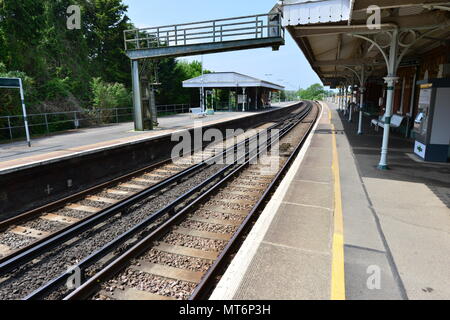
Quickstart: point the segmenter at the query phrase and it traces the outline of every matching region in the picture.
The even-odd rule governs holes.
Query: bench
[[[202,108],[190,108],[190,113],[192,114],[191,117],[197,116],[201,117],[205,117],[207,113],[206,112],[202,112]]]
[[[391,119],[391,122],[390,127],[393,128],[399,128],[401,125],[405,117],[404,116],[394,115],[393,115]],[[376,130],[378,131],[379,126],[380,127],[384,128],[386,115],[382,115],[384,116],[380,116],[378,119],[374,119],[371,121],[371,125],[375,126]]]

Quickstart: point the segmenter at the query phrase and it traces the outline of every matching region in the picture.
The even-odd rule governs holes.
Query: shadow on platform
[[[388,157],[388,163],[391,170],[384,171],[376,169],[380,159],[383,131],[380,127],[378,133],[374,128],[370,126],[370,119],[364,116],[363,129],[364,135],[357,135],[357,113],[354,114],[353,122],[348,122],[347,117],[344,117],[342,113],[338,113],[343,124],[344,128],[336,128],[338,132],[342,130],[345,132],[357,162],[361,177],[395,180],[426,184],[450,209],[450,190],[449,186],[450,176],[450,163],[435,163],[423,162],[414,153],[414,140],[405,138],[404,134],[400,134],[399,132],[391,131]]]

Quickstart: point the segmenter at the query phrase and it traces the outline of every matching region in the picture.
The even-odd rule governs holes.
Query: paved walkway
[[[389,165],[392,170],[382,172],[376,168],[380,158],[380,149],[382,138],[382,130],[378,133],[371,129],[365,118],[365,135],[357,136],[356,124],[341,119],[337,112],[333,111],[333,122],[338,130],[344,130],[345,134],[337,137],[341,166],[341,177],[344,218],[346,290],[347,299],[450,299],[450,164],[425,163],[413,155],[413,142],[405,140],[402,135],[392,134],[390,142]],[[380,287],[370,290],[367,285],[368,280],[372,287],[376,284],[370,276],[375,275],[379,271],[381,275]],[[337,106],[331,105],[335,111]]]
[[[309,148],[301,153],[241,248],[213,294],[212,299],[360,299],[450,299],[450,184],[450,165],[421,162],[412,155],[413,143],[393,134],[389,159],[392,171],[380,171],[376,168],[380,156],[381,134],[368,130],[364,136],[356,136],[356,125],[343,120],[337,112],[335,104],[325,105],[321,120],[309,142]],[[337,178],[332,179],[335,168],[339,168]],[[337,151],[333,157],[334,142]],[[342,227],[344,238],[340,243]]]

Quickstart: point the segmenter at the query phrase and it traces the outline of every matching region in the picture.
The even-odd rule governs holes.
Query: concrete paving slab
[[[318,300],[329,299],[330,287],[330,256],[308,252],[304,252],[293,248],[278,246],[262,242],[234,298],[238,300]],[[264,275],[265,281],[261,281],[261,275]]]
[[[290,203],[307,205],[330,209],[333,207],[333,193],[331,184],[326,184],[314,182],[304,181],[298,181],[294,180],[291,184],[283,200],[285,202]]]
[[[404,283],[407,294],[410,299],[450,299],[450,212],[445,204],[424,184],[410,182],[368,178],[363,178],[375,207],[393,255]]]
[[[304,166],[315,167],[326,167],[330,168],[332,163],[331,156],[332,153],[331,148],[328,150],[324,148],[312,148],[311,146],[310,150],[316,150],[319,152],[312,152],[308,153],[303,162]]]
[[[384,230],[397,266],[406,290],[409,299],[437,299],[450,300],[450,247],[449,234],[409,224],[396,220],[391,217],[385,217],[381,216],[380,220]]]
[[[418,183],[411,182],[369,178],[364,178],[364,182],[370,194],[370,197],[379,215],[388,216],[400,221],[418,226],[448,233],[450,236],[450,210],[426,185]]]
[[[306,180],[325,183],[332,183],[332,174],[331,169],[330,169],[326,167],[310,167],[302,166],[300,170],[295,174],[294,180]]]
[[[346,273],[352,277],[346,277],[346,300],[398,300],[402,299],[398,284],[392,274],[389,262],[386,253],[370,249],[350,246],[345,246],[345,267]]]
[[[315,134],[313,138],[311,143],[311,147],[316,148],[330,148],[332,136],[328,134]]]
[[[344,233],[345,243],[349,245],[353,245],[361,247],[384,251],[385,249],[372,211],[371,204],[363,187],[356,163],[351,151],[351,148],[345,135],[337,136],[337,141],[340,145],[339,149],[340,173],[342,196],[342,201],[344,216]]]
[[[330,210],[315,208],[283,203],[273,221],[263,241],[300,249],[322,252],[327,254],[331,248],[331,218]]]

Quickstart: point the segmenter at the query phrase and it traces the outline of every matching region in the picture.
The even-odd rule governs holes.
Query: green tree
[[[197,61],[188,62],[181,60],[169,59],[165,59],[160,62],[158,70],[159,72],[159,79],[161,85],[158,91],[157,100],[157,104],[181,104],[186,103],[195,104],[199,104],[199,91],[188,88],[183,88],[182,83],[183,81],[200,76],[202,73],[202,64]],[[204,74],[212,72],[208,70],[204,70]]]
[[[130,85],[130,67],[129,60],[126,56],[124,51],[123,32],[128,29],[133,28],[126,13],[128,7],[122,3],[122,0],[84,0],[84,26],[88,44],[90,51],[90,57],[92,60],[92,71],[108,82],[120,82]]]
[[[117,83],[108,83],[104,82],[101,78],[93,78],[91,84],[93,96],[93,107],[99,109],[122,108],[131,106],[131,93],[127,90],[123,84]]]
[[[300,89],[298,93],[301,99],[308,100],[319,100],[323,99],[323,98],[326,93],[326,91],[322,85],[317,83],[312,85],[306,89]]]
[[[42,27],[45,23],[45,19],[42,14],[44,11],[44,1],[28,0],[0,0],[0,18],[1,50],[2,54],[0,58],[9,70],[21,70],[31,75],[36,72],[41,74],[45,73],[45,66],[42,60],[44,54],[40,44],[42,37]]]

